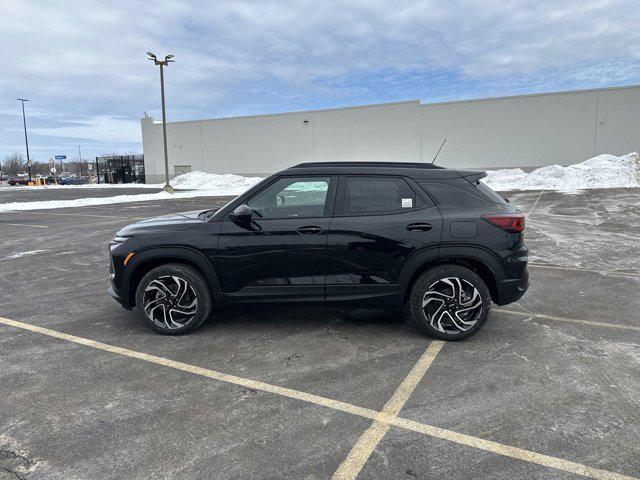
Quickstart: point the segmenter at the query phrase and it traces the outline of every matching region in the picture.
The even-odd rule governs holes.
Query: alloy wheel
[[[454,276],[440,279],[432,284],[425,293],[422,300],[422,308],[423,314],[431,326],[437,330],[444,333],[454,335],[467,331],[474,326],[482,314],[483,302],[480,294],[474,285],[466,280]]]
[[[197,296],[193,287],[183,278],[171,275],[158,277],[149,283],[144,292],[143,301],[143,308],[148,317],[160,328],[172,330],[186,326],[196,315],[198,304]]]

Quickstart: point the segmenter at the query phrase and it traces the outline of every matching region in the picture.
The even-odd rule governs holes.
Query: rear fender
[[[449,263],[461,264],[464,265],[466,261],[476,262],[480,263],[493,275],[494,285],[504,279],[504,271],[500,262],[492,252],[479,246],[465,245],[448,245],[440,247],[438,257],[434,259],[433,256],[426,253],[418,254],[410,259],[405,265],[400,275],[399,284],[399,291],[403,302],[413,281],[418,274],[427,269],[433,266]],[[495,291],[495,286],[490,285],[490,290]]]

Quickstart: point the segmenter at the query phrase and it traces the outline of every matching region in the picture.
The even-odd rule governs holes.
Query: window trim
[[[365,174],[361,175],[355,174],[349,175],[340,175],[337,191],[336,199],[333,216],[342,218],[347,217],[382,216],[383,215],[399,215],[411,212],[414,212],[436,207],[436,205],[428,195],[426,196],[421,190],[417,190],[411,179],[402,175],[374,174]],[[418,208],[414,207],[399,211],[384,213],[380,212],[374,213],[360,213],[356,214],[348,213],[344,213],[344,202],[347,178],[392,178],[404,180],[407,185],[414,193],[416,200],[419,198],[424,202],[428,204]]]
[[[315,218],[327,218],[332,216],[335,204],[338,179],[337,175],[317,174],[297,174],[293,175],[279,175],[250,196],[237,205],[248,204],[254,198],[269,188],[281,179],[298,178],[306,179],[313,178],[329,178],[329,183],[322,216],[315,215],[311,216],[283,217],[278,217],[262,218],[258,217],[253,219],[255,221],[282,220],[310,219]],[[224,216],[227,220],[232,211],[231,211]]]

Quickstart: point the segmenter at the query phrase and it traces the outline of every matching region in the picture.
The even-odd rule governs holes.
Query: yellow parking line
[[[258,390],[276,394],[326,407],[367,418],[374,419],[379,412],[343,402],[295,390],[216,371],[133,350],[115,346],[42,327],[1,317],[0,323],[71,342],[116,354],[145,361],[151,363],[168,367],[213,379]]]
[[[392,421],[395,426],[452,442],[508,457],[584,476],[601,480],[637,480],[636,478],[614,472],[596,468],[524,449],[495,442],[437,427],[424,424],[401,418],[397,418]]]
[[[533,213],[539,202],[544,192],[544,190],[541,190],[539,194],[536,198],[530,209],[527,213],[527,217],[528,215],[530,217]]]
[[[513,315],[539,318],[570,323],[575,323],[603,327],[627,330],[640,331],[640,327],[636,326],[618,324],[580,319],[571,318],[542,314],[527,312],[510,310],[498,308],[495,308],[491,311]]]
[[[333,480],[352,480],[356,478],[375,449],[390,427],[390,422],[396,418],[407,401],[444,345],[443,341],[435,340],[431,343],[418,361],[377,416],[373,423],[362,435],[332,477]]]
[[[373,420],[383,426],[377,428],[381,431],[390,424],[400,428],[412,431],[516,459],[566,471],[600,480],[640,480],[640,479],[605,470],[598,469],[581,464],[472,436],[387,414],[370,409],[312,394],[228,374],[108,344],[30,324],[0,317],[0,324],[41,334],[123,356],[140,360],[221,381],[283,396]],[[435,346],[430,350],[432,343],[418,363],[390,401],[389,411],[392,413],[401,406],[403,396],[412,394],[416,378],[420,377],[421,369],[426,370],[442,346]]]

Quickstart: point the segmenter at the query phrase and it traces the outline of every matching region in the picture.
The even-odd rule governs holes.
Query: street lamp
[[[26,120],[24,102],[28,101],[27,99],[19,98],[16,100],[21,101],[22,105],[23,120],[24,130],[26,149],[27,160],[28,172],[29,182],[33,181],[32,180],[31,173],[31,163],[29,153],[28,140],[27,133]]]
[[[81,162],[82,164],[81,147],[82,146],[77,146],[79,155],[79,160],[77,164],[77,170],[79,175],[83,174],[82,173]]]
[[[174,62],[174,55],[169,55],[165,56],[164,60],[158,60],[155,54],[148,52],[146,53],[153,62],[160,67],[161,98],[162,102],[162,116],[163,134],[164,150],[165,172],[165,183],[164,190],[173,194],[173,189],[169,183],[169,174],[168,151],[167,144],[166,121],[165,95],[164,90],[164,81],[163,68],[167,66],[170,62]]]

